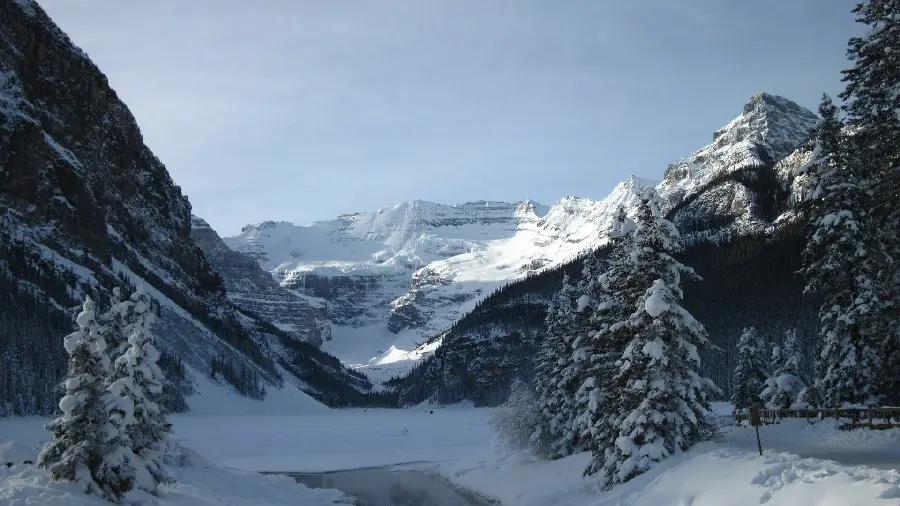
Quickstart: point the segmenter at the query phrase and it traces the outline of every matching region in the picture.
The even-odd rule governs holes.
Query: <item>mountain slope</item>
[[[228,297],[240,308],[260,315],[273,323],[280,329],[292,335],[297,339],[320,346],[324,339],[330,339],[330,328],[326,319],[327,311],[324,304],[313,305],[305,298],[289,291],[276,283],[270,274],[262,269],[253,258],[228,248],[215,231],[201,218],[192,215],[191,235],[194,241],[200,248],[210,263],[212,269],[222,277],[228,292]]]
[[[714,132],[712,143],[670,164],[665,172],[664,179],[656,188],[672,207],[704,190],[709,184],[726,175],[743,169],[773,163],[789,155],[806,139],[819,119],[814,113],[785,98],[761,92],[753,95],[739,116]]]
[[[187,409],[184,396],[191,394],[197,375],[208,375],[214,357],[235,374],[217,374],[214,384],[260,398],[266,389],[281,388],[286,379],[324,397],[331,395],[290,376],[277,349],[284,336],[263,319],[237,311],[227,297],[225,287],[191,237],[190,203],[144,142],[135,119],[108,84],[105,76],[32,0],[0,1],[0,246],[0,414],[51,413],[56,407],[54,390],[66,365],[61,339],[71,328],[71,309],[87,294],[104,301],[114,286],[129,290],[143,283],[153,298],[158,318],[154,328],[164,353],[163,367],[170,381],[166,402],[170,409]],[[345,386],[361,382],[338,367],[321,372],[339,377],[335,384]]]

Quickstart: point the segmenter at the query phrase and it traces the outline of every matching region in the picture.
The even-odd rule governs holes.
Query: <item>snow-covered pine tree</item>
[[[66,393],[59,404],[62,415],[46,425],[47,430],[53,435],[53,440],[41,450],[38,460],[39,466],[48,470],[55,481],[78,482],[87,492],[115,501],[121,498],[114,488],[104,481],[110,477],[99,473],[108,450],[104,437],[103,429],[106,424],[106,415],[103,408],[104,378],[106,371],[105,342],[97,320],[95,303],[87,296],[76,319],[78,329],[65,338],[64,344],[69,357],[67,378],[65,382]]]
[[[826,407],[838,407],[847,402],[855,404],[870,402],[875,394],[876,372],[880,366],[876,343],[884,331],[884,305],[879,296],[878,266],[885,253],[883,246],[874,232],[868,211],[871,207],[871,181],[857,163],[851,162],[836,110],[826,94],[819,109],[822,120],[817,132],[815,155],[809,166],[813,187],[804,205],[808,215],[811,229],[803,256],[803,273],[807,280],[807,291],[819,292],[826,297],[819,314],[822,325],[820,333],[822,348],[818,369],[822,375],[817,381]]]
[[[566,372],[571,370],[570,363],[573,353],[572,346],[577,322],[574,307],[577,293],[568,276],[564,275],[560,290],[554,295],[549,306],[546,321],[546,329],[539,353],[534,382],[540,414],[540,423],[535,436],[541,440],[540,448],[546,448],[550,458],[559,458],[571,454],[577,444],[577,438],[571,427],[575,405],[575,395],[578,385],[573,378],[567,377]]]
[[[575,286],[576,296],[573,332],[571,336],[571,358],[562,371],[562,379],[566,384],[575,386],[573,409],[568,413],[569,418],[564,425],[568,433],[564,438],[573,442],[572,453],[583,451],[589,439],[587,420],[583,414],[588,401],[586,393],[590,379],[586,383],[590,340],[588,322],[596,306],[597,281],[602,269],[602,263],[596,251],[589,254],[584,260],[581,278]]]
[[[136,487],[155,494],[158,484],[170,481],[163,462],[165,452],[169,444],[169,435],[171,428],[161,407],[150,398],[162,393],[163,375],[157,364],[160,352],[154,347],[150,326],[152,316],[150,298],[142,285],[131,297],[131,320],[128,326],[131,330],[128,339],[129,346],[115,362],[109,390],[119,397],[118,407],[123,410],[120,415],[124,423],[125,439],[136,458],[134,463]]]
[[[608,454],[614,446],[615,432],[612,422],[618,414],[610,400],[616,395],[610,381],[617,372],[617,363],[630,336],[629,330],[626,324],[640,293],[628,288],[640,285],[631,278],[641,274],[635,270],[632,259],[634,223],[621,206],[614,217],[609,235],[610,247],[606,270],[597,276],[591,288],[592,298],[595,302],[586,318],[587,324],[584,331],[586,347],[585,378],[580,394],[580,425],[584,428],[587,447],[595,456],[584,474],[595,474],[601,470]]]
[[[862,36],[851,38],[848,44],[848,56],[853,63],[852,67],[843,71],[846,88],[839,96],[845,101],[844,107],[853,125],[860,128],[859,139],[870,152],[872,162],[878,165],[877,169],[896,169],[900,163],[900,147],[897,143],[900,133],[900,56],[900,0],[863,0],[853,10],[857,22],[867,26],[868,32]]]
[[[776,346],[773,351],[774,362],[771,376],[766,382],[761,397],[767,408],[772,409],[788,409],[796,405],[800,394],[806,387],[801,375],[801,355],[796,331],[790,330],[786,334],[785,340],[782,346]]]
[[[632,337],[624,348],[612,386],[617,389],[609,402],[618,412],[612,426],[615,430],[614,449],[604,454],[601,483],[607,489],[633,478],[674,453],[686,450],[699,441],[711,395],[718,391],[712,381],[699,375],[700,349],[710,345],[705,328],[680,303],[683,295],[680,285],[682,275],[696,276],[692,270],[672,257],[682,248],[678,232],[673,224],[661,216],[657,197],[652,190],[643,194],[636,220],[632,250],[633,272],[642,273],[628,281],[651,279],[645,286],[626,324]],[[640,288],[630,285],[623,288],[625,292]]]
[[[122,355],[128,347],[128,337],[131,332],[131,326],[133,325],[131,311],[133,304],[130,300],[123,300],[120,287],[114,287],[112,293],[110,309],[103,315],[102,320],[108,330],[107,351],[111,359],[111,363],[114,364],[116,359]]]
[[[752,407],[763,407],[764,403],[761,397],[761,393],[769,376],[765,351],[764,341],[754,327],[748,327],[743,330],[738,342],[737,364],[732,377],[732,393],[731,400],[735,410],[745,410]]]
[[[880,348],[881,366],[878,376],[877,392],[883,404],[900,405],[900,376],[894,372],[900,369],[900,271],[895,264],[900,258],[900,206],[895,205],[900,199],[900,15],[900,0],[866,0],[859,3],[853,11],[857,16],[857,22],[867,26],[867,34],[849,40],[848,55],[854,66],[844,71],[845,90],[841,95],[848,118],[855,131],[853,146],[853,162],[865,169],[874,181],[871,214],[881,241],[894,261],[881,261],[879,280],[883,299],[890,304],[881,318],[885,327],[875,344]]]

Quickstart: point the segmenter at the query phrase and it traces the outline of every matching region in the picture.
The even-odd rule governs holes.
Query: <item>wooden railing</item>
[[[759,409],[760,424],[778,424],[783,419],[793,418],[798,419],[805,419],[811,423],[819,420],[831,418],[838,420],[846,419],[848,423],[843,424],[839,427],[844,430],[859,428],[881,429],[900,428],[900,407],[873,407],[869,408],[836,408],[800,409]],[[738,425],[743,425],[743,422],[752,420],[748,412],[735,412],[734,417]]]

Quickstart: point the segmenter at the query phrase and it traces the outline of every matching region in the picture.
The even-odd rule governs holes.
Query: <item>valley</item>
[[[895,204],[900,180],[900,0],[862,0],[849,15],[787,2],[776,7],[577,5],[398,2],[391,7],[326,3],[267,2],[74,4],[60,0],[0,0],[0,506],[258,506],[362,504],[373,506],[703,506],[892,505],[900,495],[900,296],[900,215]],[[810,89],[836,89],[812,111]],[[866,34],[834,41],[854,22]]]

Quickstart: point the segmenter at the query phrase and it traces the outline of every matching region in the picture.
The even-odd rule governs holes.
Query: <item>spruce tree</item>
[[[116,361],[109,390],[117,396],[124,427],[125,439],[132,453],[138,457],[135,463],[135,486],[155,494],[158,484],[171,480],[165,470],[163,459],[168,446],[171,427],[166,420],[164,410],[150,397],[157,397],[162,393],[163,375],[157,364],[160,353],[154,346],[150,326],[152,316],[150,298],[142,285],[130,298],[131,308],[130,334],[127,341],[129,346]]]
[[[771,376],[766,382],[761,397],[767,408],[772,409],[788,409],[797,404],[800,394],[806,387],[801,375],[801,355],[798,344],[796,331],[787,331],[786,338],[782,346],[776,346],[773,351],[774,362]]]
[[[820,335],[822,350],[818,369],[822,375],[817,381],[826,407],[838,407],[847,402],[858,404],[870,401],[875,394],[875,376],[879,366],[877,341],[884,330],[884,305],[879,295],[878,273],[880,260],[885,254],[883,246],[874,233],[868,210],[871,205],[870,180],[848,154],[847,143],[836,115],[836,109],[826,94],[819,109],[822,120],[818,129],[814,158],[810,164],[812,187],[804,205],[809,217],[810,230],[807,245],[803,253],[803,273],[807,280],[807,291],[819,292],[826,297],[819,314],[822,324]]]
[[[614,394],[608,401],[615,414],[611,422],[612,433],[608,439],[613,443],[600,455],[594,452],[594,460],[603,458],[601,485],[606,489],[633,478],[673,453],[686,450],[700,440],[706,412],[710,409],[709,398],[717,389],[711,381],[698,375],[701,349],[709,346],[708,336],[703,326],[680,305],[683,295],[680,286],[682,275],[696,276],[692,270],[672,257],[681,251],[681,241],[676,227],[661,216],[657,196],[651,190],[643,194],[637,216],[630,258],[635,275],[628,282],[647,284],[622,286],[620,291],[627,295],[636,290],[642,290],[628,320],[614,324],[628,329],[629,339],[622,350],[615,375],[611,380]],[[598,461],[588,466],[588,473],[598,468]]]
[[[578,297],[576,301],[571,348],[571,358],[563,371],[563,379],[567,384],[572,384],[575,388],[573,409],[568,413],[569,419],[565,422],[570,434],[567,438],[573,442],[572,453],[583,451],[589,439],[588,419],[583,414],[589,404],[588,395],[592,383],[588,376],[590,349],[590,336],[588,322],[597,304],[596,293],[598,280],[603,264],[594,251],[584,258],[581,277],[575,288],[575,292]]]
[[[123,300],[120,287],[115,287],[112,291],[111,304],[109,309],[103,316],[104,323],[108,330],[108,346],[107,350],[113,365],[117,358],[123,354],[128,347],[128,337],[131,332],[131,327],[133,324],[131,312],[133,304],[130,300]]]
[[[541,420],[537,435],[544,443],[551,458],[563,457],[572,453],[577,443],[577,436],[572,429],[573,414],[575,409],[575,394],[578,386],[577,380],[569,376],[572,369],[573,351],[572,344],[577,323],[574,308],[576,291],[568,276],[564,275],[560,290],[553,296],[546,318],[546,329],[539,354],[534,383],[537,394]]]
[[[120,496],[114,488],[108,487],[106,481],[109,477],[100,472],[108,450],[103,429],[106,425],[106,415],[103,408],[106,345],[96,318],[94,302],[87,296],[76,319],[78,330],[65,337],[64,346],[69,355],[68,370],[65,386],[66,393],[58,405],[63,414],[45,426],[54,438],[40,453],[38,460],[39,466],[49,471],[54,481],[78,482],[88,492],[117,502]]]
[[[632,262],[634,222],[628,218],[624,209],[620,207],[615,215],[609,235],[610,249],[606,271],[599,275],[591,288],[592,298],[596,301],[586,319],[586,337],[587,349],[585,365],[585,382],[581,392],[581,424],[586,430],[587,447],[595,457],[584,473],[593,475],[601,470],[607,454],[613,448],[615,431],[612,422],[618,414],[609,400],[616,394],[610,382],[617,370],[617,363],[630,336],[626,323],[640,294],[628,288],[640,285],[631,280],[637,273]]]
[[[748,327],[743,330],[738,342],[737,359],[738,363],[735,368],[732,379],[732,391],[731,402],[736,410],[745,410],[752,407],[760,408],[764,406],[761,394],[769,375],[767,369],[767,362],[765,358],[765,346],[762,338],[754,327]]]
[[[900,270],[895,266],[900,257],[900,206],[895,205],[900,199],[900,16],[900,0],[868,0],[859,3],[853,11],[857,21],[868,28],[864,36],[851,38],[848,45],[848,55],[854,65],[842,73],[846,88],[841,95],[845,102],[844,108],[855,133],[851,147],[853,162],[874,181],[871,220],[875,222],[874,229],[891,256],[880,262],[878,282],[886,305],[884,313],[880,315],[883,331],[874,344],[879,348],[881,363],[876,390],[882,404],[900,405],[900,364]]]
[[[846,87],[840,96],[845,102],[845,108],[852,123],[861,129],[858,140],[869,150],[870,162],[876,164],[875,170],[889,169],[895,171],[900,163],[900,146],[897,142],[900,136],[900,56],[900,0],[864,0],[851,11],[857,16],[856,21],[867,26],[868,30],[863,36],[851,38],[848,44],[848,56],[853,63],[852,67],[843,71]],[[897,195],[893,194],[895,203]]]

